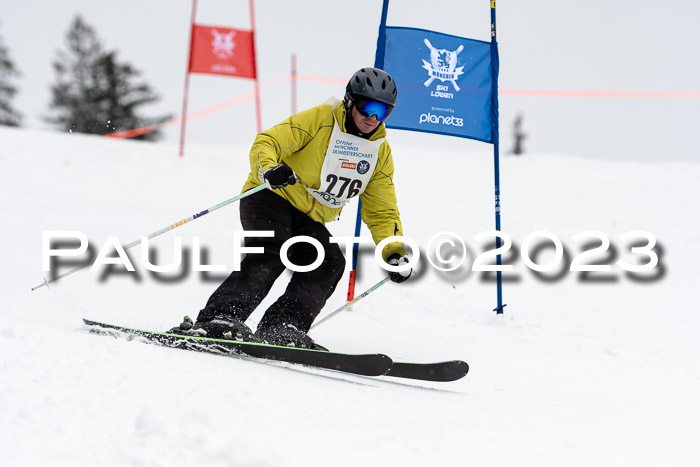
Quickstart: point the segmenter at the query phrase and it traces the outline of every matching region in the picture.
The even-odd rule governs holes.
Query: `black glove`
[[[264,179],[268,182],[271,188],[276,189],[284,187],[288,185],[294,185],[296,182],[296,175],[291,167],[284,165],[277,165],[265,171],[263,175]]]
[[[401,272],[389,272],[389,276],[392,281],[397,283],[401,283],[407,280],[411,276],[412,272],[412,268]],[[409,259],[407,255],[402,256],[398,254],[392,254],[388,260],[388,264],[392,266],[402,266],[409,263]]]

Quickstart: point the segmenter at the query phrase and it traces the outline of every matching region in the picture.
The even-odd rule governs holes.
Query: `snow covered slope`
[[[85,233],[96,252],[110,235],[127,243],[238,194],[247,173],[247,140],[238,147],[194,146],[180,159],[174,146],[25,130],[0,128],[2,240],[0,279],[0,449],[3,465],[163,465],[255,466],[456,465],[580,466],[597,465],[695,465],[700,454],[696,438],[700,427],[700,389],[698,289],[700,269],[699,163],[636,163],[592,160],[566,155],[533,154],[502,158],[503,229],[515,244],[504,260],[515,267],[504,283],[505,315],[495,316],[495,284],[470,267],[483,245],[473,237],[493,228],[493,172],[489,146],[479,153],[463,151],[458,140],[450,152],[407,144],[401,132],[390,132],[396,165],[396,184],[405,232],[421,246],[420,275],[404,284],[390,284],[311,332],[320,343],[344,352],[384,352],[397,360],[422,361],[462,358],[472,365],[467,378],[451,384],[399,384],[374,379],[324,375],[89,335],[81,324],[82,317],[160,331],[178,323],[184,314],[195,316],[224,275],[192,273],[191,263],[175,273],[152,274],[143,267],[139,246],[131,251],[136,273],[84,271],[31,293],[30,288],[42,282],[42,231],[77,230]],[[587,262],[614,265],[609,273],[578,274],[563,267],[538,276],[519,256],[523,239],[536,230],[548,230],[563,241],[566,266],[592,238],[574,242],[574,234],[595,229],[610,238],[611,249]],[[233,265],[233,231],[240,229],[237,206],[228,206],[152,241],[159,265],[171,261],[176,236],[190,254],[194,237],[200,237],[207,264]],[[431,237],[442,231],[454,232],[468,244],[467,261],[453,273],[438,272],[427,262],[426,247]],[[619,235],[636,230],[650,231],[658,240],[659,265],[647,274],[626,274],[614,262],[646,263]],[[384,277],[368,248],[363,249],[358,293]],[[354,205],[329,227],[336,236],[353,234]],[[553,249],[530,247],[531,255],[541,265],[553,258]],[[341,305],[346,292],[344,280],[326,307],[325,313]],[[261,316],[260,309],[250,319],[253,326]]]

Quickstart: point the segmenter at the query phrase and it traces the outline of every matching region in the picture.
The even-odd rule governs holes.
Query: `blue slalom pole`
[[[388,11],[389,0],[383,0],[382,8],[374,67],[382,69],[384,65],[384,53],[386,37],[386,22]],[[354,297],[359,249],[359,243],[354,243],[352,253],[352,270],[350,270],[347,297],[347,302],[353,301]],[[358,197],[358,203],[355,230],[355,237],[360,237],[362,224],[361,213],[362,202]]]
[[[498,98],[498,83],[499,61],[496,32],[496,0],[490,0],[491,12],[491,64],[492,86],[491,109],[491,137],[494,149],[494,167],[495,189],[495,225],[496,231],[501,231],[501,220],[500,211],[501,207],[500,198],[500,175],[499,152],[499,121]],[[497,307],[492,310],[502,315],[504,307],[502,293],[502,272],[497,270]],[[501,237],[496,237],[496,247],[500,249],[501,243]],[[496,261],[498,266],[502,264],[502,256],[499,254]]]

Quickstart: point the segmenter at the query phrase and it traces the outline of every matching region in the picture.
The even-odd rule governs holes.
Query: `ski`
[[[430,363],[393,362],[388,356],[381,354],[347,354],[256,343],[188,336],[147,331],[83,319],[84,324],[92,327],[93,332],[114,335],[110,330],[131,336],[137,336],[158,344],[169,347],[220,355],[236,357],[251,357],[266,360],[272,360],[343,372],[365,376],[386,376],[398,378],[438,382],[451,382],[462,378],[469,372],[469,364],[460,360]]]
[[[438,382],[449,382],[458,380],[465,376],[469,370],[469,366],[466,362],[459,360],[433,363],[422,363],[394,362],[386,376]]]
[[[379,376],[384,375],[391,369],[393,362],[388,356],[381,354],[345,354],[341,353],[255,343],[187,336],[146,331],[82,319],[85,324],[92,327],[97,333],[108,334],[113,330],[127,335],[140,337],[152,342],[169,347],[227,356],[238,357],[251,357],[261,359],[278,361],[366,376]]]

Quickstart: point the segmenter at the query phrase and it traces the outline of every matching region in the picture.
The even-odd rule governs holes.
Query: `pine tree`
[[[66,131],[100,135],[143,127],[161,122],[171,117],[149,118],[139,116],[137,112],[140,106],[158,101],[158,97],[147,83],[135,81],[141,73],[128,64],[118,62],[116,51],[104,51],[94,29],[77,16],[73,21],[66,36],[67,52],[57,51],[58,56],[53,65],[56,75],[56,83],[51,86],[52,98],[49,109],[53,113],[45,119]],[[159,130],[135,137],[134,139],[154,140],[159,137]]]
[[[17,92],[17,88],[12,84],[12,80],[19,75],[19,73],[10,57],[9,52],[5,45],[0,35],[0,125],[15,126],[20,126],[22,117],[21,114],[12,107],[11,101]]]

